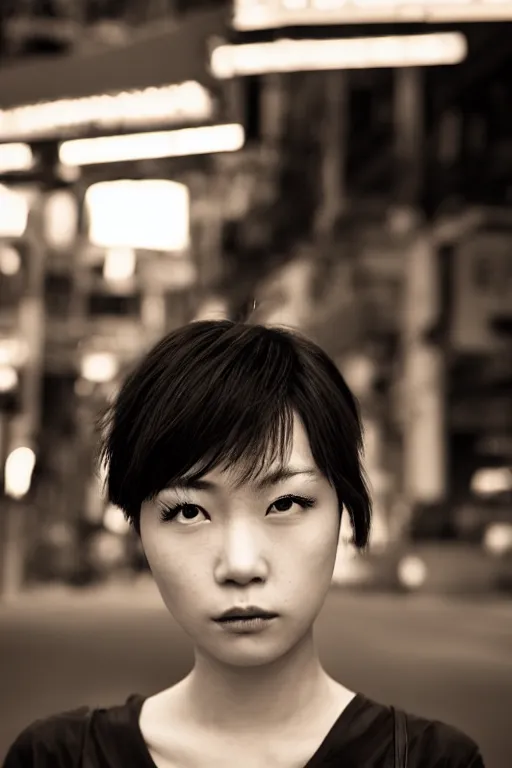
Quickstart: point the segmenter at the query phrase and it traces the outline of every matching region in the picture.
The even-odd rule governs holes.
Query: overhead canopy
[[[21,63],[5,66],[0,71],[0,109],[4,110],[22,105],[56,100],[81,98],[103,93],[127,91],[188,81],[196,81],[207,87],[213,85],[214,81],[207,69],[208,55],[207,43],[210,38],[225,35],[227,27],[226,10],[216,10],[191,14],[176,22],[147,33],[125,45],[121,45],[101,52],[73,54],[69,56]]]

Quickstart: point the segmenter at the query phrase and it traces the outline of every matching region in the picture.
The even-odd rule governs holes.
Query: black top
[[[124,705],[94,710],[84,707],[36,721],[20,734],[8,752],[3,768],[155,768],[139,727],[139,716],[145,697],[137,694],[129,697]],[[358,693],[342,713],[316,752],[303,768],[394,768],[394,734],[392,710]],[[452,726],[407,714],[408,750],[408,768],[485,768],[476,742]]]

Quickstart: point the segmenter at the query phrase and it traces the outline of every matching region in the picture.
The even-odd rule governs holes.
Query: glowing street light
[[[428,574],[427,568],[425,562],[419,557],[415,555],[408,555],[401,560],[398,565],[398,578],[401,585],[409,590],[420,589],[424,584],[427,578]]]
[[[245,139],[243,126],[236,124],[225,124],[166,131],[110,136],[66,141],[61,144],[59,150],[59,160],[65,166],[81,166],[159,158],[208,154],[239,151],[243,146]]]
[[[4,393],[13,391],[17,386],[19,381],[19,377],[17,372],[15,368],[9,365],[0,365],[0,393]]]
[[[0,273],[7,276],[14,276],[20,271],[22,264],[21,256],[15,248],[9,245],[2,245],[0,248]]]
[[[86,354],[82,359],[81,370],[81,374],[84,379],[93,383],[101,384],[111,382],[115,377],[119,370],[119,364],[117,358],[112,353],[98,353]]]
[[[295,40],[283,39],[272,42],[232,45],[221,45],[214,49],[211,55],[210,66],[215,77],[222,79],[261,74],[315,71],[432,66],[456,64],[464,60],[467,54],[467,43],[464,35],[457,33],[436,33],[420,35],[403,35],[363,38],[315,40]]]
[[[11,452],[7,459],[5,467],[5,493],[15,499],[20,499],[24,497],[30,489],[32,476],[36,459],[34,451],[27,447],[19,447]]]
[[[512,19],[512,5],[509,0],[435,0],[234,0],[234,12],[233,25],[236,30],[243,31],[284,28],[299,26],[398,23],[415,22],[420,23],[448,22],[505,21]]]
[[[43,137],[48,138],[60,135],[66,131],[87,128],[91,126],[116,129],[120,126],[133,128],[153,125],[164,122],[200,122],[211,119],[214,111],[214,103],[211,93],[197,81],[187,82],[118,93],[103,94],[71,99],[64,99],[24,105],[0,111],[0,140]]]

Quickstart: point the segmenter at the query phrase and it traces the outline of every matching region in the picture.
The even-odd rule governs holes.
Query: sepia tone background
[[[95,416],[114,393],[130,364],[166,332],[196,318],[246,318],[298,328],[330,353],[360,401],[366,433],[366,463],[376,504],[369,552],[356,556],[344,525],[332,588],[317,631],[326,666],[347,685],[377,698],[459,726],[480,742],[488,768],[508,768],[512,763],[512,115],[512,5],[505,0],[346,2],[267,0],[4,0],[0,5],[0,678],[0,757],[28,721],[72,706],[113,704],[136,689],[147,694],[175,680],[191,667],[191,648],[160,604],[138,543],[119,510],[106,504],[95,460]]]

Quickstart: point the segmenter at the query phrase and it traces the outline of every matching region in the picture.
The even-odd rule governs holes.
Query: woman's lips
[[[216,623],[228,632],[235,634],[248,634],[260,632],[268,628],[275,620],[278,616],[269,614],[268,616],[259,616],[232,618],[220,620],[216,620]]]

